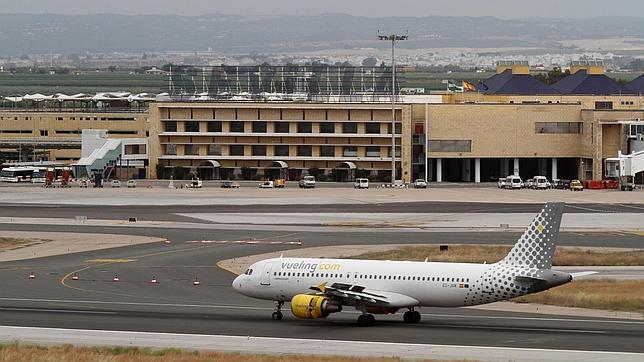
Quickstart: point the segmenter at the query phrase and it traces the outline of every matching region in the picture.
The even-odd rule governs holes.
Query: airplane
[[[232,286],[237,292],[250,297],[275,301],[276,305],[272,316],[272,320],[281,320],[283,315],[281,310],[285,302],[290,301],[292,314],[297,318],[308,319],[323,319],[334,313],[341,312],[345,306],[351,306],[362,312],[357,321],[360,327],[372,326],[375,322],[374,314],[393,314],[404,308],[403,320],[407,323],[419,323],[421,316],[418,307],[464,307],[495,302],[542,291],[568,283],[574,279],[594,272],[567,273],[551,269],[564,207],[564,203],[547,203],[532,221],[507,255],[502,260],[490,264],[364,260],[348,259],[292,258],[281,257],[263,260],[252,264],[245,272],[234,279]]]

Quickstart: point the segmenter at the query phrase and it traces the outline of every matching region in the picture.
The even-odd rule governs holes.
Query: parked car
[[[136,188],[137,185],[137,181],[133,179],[131,179],[127,181],[127,188]]]
[[[315,188],[316,184],[316,181],[314,176],[306,176],[301,179],[300,180],[298,184],[300,188]]]
[[[192,188],[202,188],[203,184],[202,180],[198,179],[192,179],[190,183],[187,186],[187,187]]]
[[[274,188],[274,182],[272,181],[264,181],[264,182],[259,184],[258,187],[261,188]]]
[[[571,188],[570,187],[570,180],[560,179],[553,179],[553,187],[556,189],[563,189],[563,190]]]
[[[518,176],[511,175],[506,178],[506,182],[505,187],[508,189],[522,189],[524,186],[522,179]]]
[[[114,188],[120,188],[121,186],[121,182],[118,180],[112,180],[111,183],[111,187]]]
[[[584,188],[583,187],[582,183],[578,180],[572,180],[570,183],[570,190],[573,191],[583,191]]]
[[[545,176],[534,176],[533,181],[532,188],[537,189],[550,189],[552,186]]]
[[[240,184],[234,181],[227,180],[221,182],[221,188],[240,188]]]
[[[354,189],[368,189],[369,187],[369,180],[366,178],[357,178],[355,181],[354,185]]]
[[[530,178],[525,181],[524,186],[527,188],[534,188],[535,184],[535,178]]]
[[[505,188],[506,182],[506,178],[499,178],[497,183],[497,187],[500,188]]]
[[[423,179],[416,179],[413,184],[413,187],[416,188],[421,188],[426,189],[427,187],[427,182]]]

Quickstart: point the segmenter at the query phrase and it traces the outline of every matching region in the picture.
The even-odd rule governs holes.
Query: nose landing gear
[[[281,320],[283,317],[283,313],[282,315],[281,309],[284,304],[284,302],[282,301],[277,301],[275,306],[275,310],[272,314],[272,320]]]

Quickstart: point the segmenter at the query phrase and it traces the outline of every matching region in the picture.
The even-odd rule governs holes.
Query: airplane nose
[[[238,276],[233,280],[232,285],[233,289],[239,292],[241,291],[241,276]]]

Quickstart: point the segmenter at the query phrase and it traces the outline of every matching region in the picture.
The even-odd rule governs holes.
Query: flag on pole
[[[452,92],[460,93],[463,92],[463,87],[461,86],[459,86],[451,81],[448,81],[447,84],[447,91]]]
[[[477,91],[477,89],[476,85],[470,82],[466,81],[462,81],[462,88],[464,92],[472,92]]]

